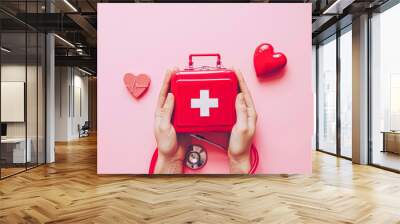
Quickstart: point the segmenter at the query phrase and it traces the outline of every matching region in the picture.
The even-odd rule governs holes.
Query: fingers
[[[237,76],[238,81],[241,92],[245,93],[244,94],[244,98],[246,102],[247,106],[252,107],[254,107],[254,104],[249,90],[248,89],[247,85],[242,74],[239,70],[235,70],[235,72]]]
[[[256,112],[251,108],[247,108],[248,119],[247,123],[248,121],[248,128],[251,132],[253,135],[256,129],[257,117],[257,116]]]
[[[168,117],[166,118],[170,118],[168,120],[172,119],[171,118],[174,107],[174,95],[172,93],[168,93],[163,108],[164,111]]]
[[[174,96],[172,93],[168,93],[164,104],[162,108],[161,109],[161,113],[162,115],[160,119],[160,123],[161,127],[169,127],[171,124],[171,119],[174,107]]]
[[[169,129],[171,124],[171,119],[174,107],[174,96],[172,93],[168,93],[170,85],[170,81],[171,77],[175,72],[175,70],[167,70],[163,83],[161,87],[157,103],[155,114],[155,123],[154,123],[156,131],[160,129],[165,130]]]
[[[236,125],[240,130],[246,130],[248,127],[248,123],[247,125],[248,120],[247,107],[244,97],[244,94],[242,93],[238,93],[236,99],[235,104],[236,114],[237,118]]]
[[[248,124],[248,128],[251,130],[255,130],[256,123],[257,119],[257,115],[250,91],[249,90],[242,74],[239,70],[234,71],[237,75],[239,86],[243,94],[243,96],[245,103],[247,106],[247,114],[248,118],[247,122]]]
[[[166,75],[165,75],[163,83],[161,87],[157,103],[157,109],[158,109],[162,108],[167,97],[167,94],[169,90],[170,81],[172,74],[176,71],[172,70],[167,70]]]

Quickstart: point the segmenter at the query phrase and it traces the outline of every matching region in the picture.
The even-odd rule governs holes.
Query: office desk
[[[400,132],[386,131],[383,132],[383,152],[390,152],[398,154],[400,154]]]
[[[5,159],[6,163],[16,163],[16,164],[20,163],[31,162],[31,156],[32,158],[31,149],[31,145],[32,143],[30,138],[27,138],[27,143],[26,152],[25,149],[25,138],[7,138],[5,139],[1,139],[1,153],[2,159]]]

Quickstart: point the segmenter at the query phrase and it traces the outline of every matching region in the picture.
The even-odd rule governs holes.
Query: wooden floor
[[[380,165],[382,166],[391,168],[396,170],[400,170],[400,154],[398,154],[390,152],[383,152],[379,150],[374,150],[373,155],[373,160],[374,164]]]
[[[12,168],[14,167],[10,168],[1,168],[1,175],[2,179],[4,177],[10,176],[17,173],[25,171],[26,169],[25,167],[21,168],[20,167],[16,168]]]
[[[177,223],[375,223],[400,223],[400,175],[368,166],[352,165],[350,161],[345,160],[321,153],[314,153],[314,173],[309,176],[299,175],[283,176],[198,176],[176,177],[161,176],[156,177],[134,176],[97,176],[96,171],[96,138],[90,137],[80,141],[57,145],[56,163],[40,167],[0,181],[0,223]]]

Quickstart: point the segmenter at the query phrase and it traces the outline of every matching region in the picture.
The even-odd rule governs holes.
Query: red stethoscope
[[[185,154],[184,163],[185,166],[190,169],[195,170],[201,169],[207,162],[207,152],[203,146],[195,144],[188,146]],[[259,162],[259,158],[258,151],[253,143],[250,148],[251,162],[251,167],[248,174],[254,174],[257,168]],[[158,157],[158,149],[156,148],[152,156],[149,168],[149,174],[154,174],[154,172]],[[221,149],[226,151],[226,149],[222,146],[207,139],[200,135],[191,134],[190,136],[199,140],[215,146]]]

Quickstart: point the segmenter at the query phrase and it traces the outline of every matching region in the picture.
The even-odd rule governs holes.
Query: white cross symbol
[[[209,90],[200,90],[200,98],[192,98],[191,101],[191,108],[200,108],[200,117],[209,117],[210,115],[210,108],[218,108],[218,98],[209,98]]]

